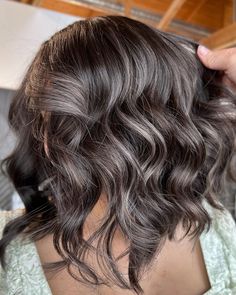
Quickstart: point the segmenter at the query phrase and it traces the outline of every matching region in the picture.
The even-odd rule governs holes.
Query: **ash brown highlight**
[[[223,193],[226,179],[236,180],[230,168],[235,151],[236,96],[219,81],[219,73],[204,67],[197,58],[196,51],[198,44],[178,36],[162,32],[135,20],[120,16],[104,16],[78,21],[55,34],[41,46],[12,102],[9,113],[9,121],[18,138],[15,150],[3,163],[4,170],[10,178],[26,207],[26,213],[5,225],[0,245],[1,264],[5,268],[4,255],[7,246],[18,234],[23,233],[35,241],[49,234],[54,234],[54,244],[63,261],[50,266],[56,269],[76,265],[80,273],[78,280],[92,285],[113,284],[140,294],[142,290],[139,282],[143,269],[151,263],[166,237],[173,239],[177,225],[182,221],[187,235],[197,239],[205,228],[210,228],[211,220],[202,203],[204,199],[214,208],[224,210],[218,200],[219,195]],[[119,272],[111,250],[112,239],[118,227],[131,245],[124,254],[129,256],[128,281]],[[94,207],[102,193],[106,193],[108,207],[102,224],[87,241],[83,239],[83,229],[86,218]],[[100,277],[83,259],[90,250],[102,255],[101,268],[105,278]],[[92,242],[98,239],[98,249],[93,249]],[[49,151],[48,156],[44,149],[45,140]]]

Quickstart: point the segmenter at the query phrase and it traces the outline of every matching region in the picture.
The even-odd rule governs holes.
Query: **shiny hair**
[[[220,82],[220,73],[206,68],[201,63],[196,54],[198,44],[182,37],[163,32],[131,18],[111,15],[80,20],[68,26],[43,43],[30,66],[10,107],[9,121],[18,139],[15,149],[3,162],[6,171],[25,205],[26,212],[5,225],[0,245],[1,264],[5,268],[4,255],[6,247],[18,234],[23,233],[35,241],[49,234],[54,234],[53,244],[63,259],[59,262],[42,265],[50,270],[66,267],[77,280],[90,285],[113,284],[139,293],[143,291],[139,283],[142,272],[153,260],[166,238],[173,239],[178,223],[182,223],[187,237],[198,238],[205,228],[210,229],[211,218],[203,204],[203,200],[219,210],[224,208],[217,198],[223,193],[226,179],[236,180],[230,168],[235,151],[236,99],[233,93]],[[88,239],[84,239],[83,232],[85,221],[103,192],[107,197],[107,208],[100,225]],[[112,241],[118,228],[130,244],[122,256],[128,255],[128,279],[125,279],[117,267],[117,261],[112,252]],[[85,260],[86,252],[96,250],[103,278]],[[75,277],[68,267],[73,264],[78,268],[81,277]],[[92,244],[94,240],[99,241],[95,250]],[[45,153],[45,140],[48,144]]]

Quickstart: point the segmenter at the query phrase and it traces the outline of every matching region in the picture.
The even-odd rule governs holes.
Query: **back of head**
[[[83,259],[84,253],[90,249],[93,240],[99,239],[97,252],[104,258],[103,271],[108,280],[122,287],[141,291],[138,281],[142,269],[150,263],[166,237],[173,238],[177,225],[182,222],[187,234],[197,237],[210,222],[210,218],[203,205],[203,199],[220,210],[217,198],[222,192],[235,149],[236,98],[230,91],[222,86],[218,80],[218,73],[204,68],[196,56],[197,44],[184,38],[159,31],[135,20],[119,16],[105,16],[78,21],[59,32],[43,43],[28,71],[10,109],[9,119],[18,136],[18,143],[15,150],[5,161],[7,171],[26,206],[26,214],[8,227],[9,234],[0,242],[1,258],[6,244],[29,225],[28,234],[37,239],[49,233],[55,233],[55,245],[65,261],[64,265],[77,264],[85,281],[98,284],[103,281]],[[115,229],[120,229],[130,244],[127,254],[129,258],[129,281],[125,280],[116,267],[116,262],[110,252]],[[102,224],[86,242],[83,238],[83,227],[86,219],[102,194],[106,196],[107,206]],[[39,185],[46,179],[50,180],[43,188]],[[63,246],[58,246],[61,238]]]

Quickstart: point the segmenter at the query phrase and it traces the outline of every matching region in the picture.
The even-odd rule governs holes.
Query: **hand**
[[[220,50],[212,51],[204,46],[200,45],[197,50],[197,53],[202,63],[207,67],[211,69],[223,71],[224,74],[222,78],[223,79],[223,83],[227,85],[231,88],[236,91],[236,48],[229,48]]]

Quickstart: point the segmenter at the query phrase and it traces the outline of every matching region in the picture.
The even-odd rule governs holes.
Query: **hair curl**
[[[63,261],[42,266],[51,269],[73,265],[77,266],[81,277],[74,277],[79,281],[97,285],[114,283],[121,287],[143,293],[139,282],[142,268],[150,264],[165,238],[173,238],[177,225],[182,221],[187,235],[198,238],[206,226],[210,227],[211,219],[203,205],[203,199],[219,210],[224,210],[217,199],[222,192],[227,178],[235,180],[235,176],[229,171],[235,151],[236,99],[232,92],[220,83],[218,72],[205,68],[196,57],[197,44],[187,39],[160,31],[133,19],[120,16],[104,16],[78,21],[55,34],[41,46],[12,102],[9,113],[9,122],[17,134],[18,142],[12,154],[3,161],[5,169],[25,205],[26,213],[5,225],[0,245],[1,264],[5,269],[4,254],[6,247],[18,234],[23,233],[35,241],[49,234],[54,234],[54,244]],[[111,247],[115,231],[119,228],[129,242],[129,247],[123,254],[129,257],[128,281],[119,272]],[[104,191],[108,205],[102,224],[87,241],[83,236],[84,222]],[[97,253],[102,256],[101,268],[106,279],[102,279],[85,261],[85,253],[93,248],[91,243],[98,238]],[[45,153],[45,140],[47,141],[48,153]]]

